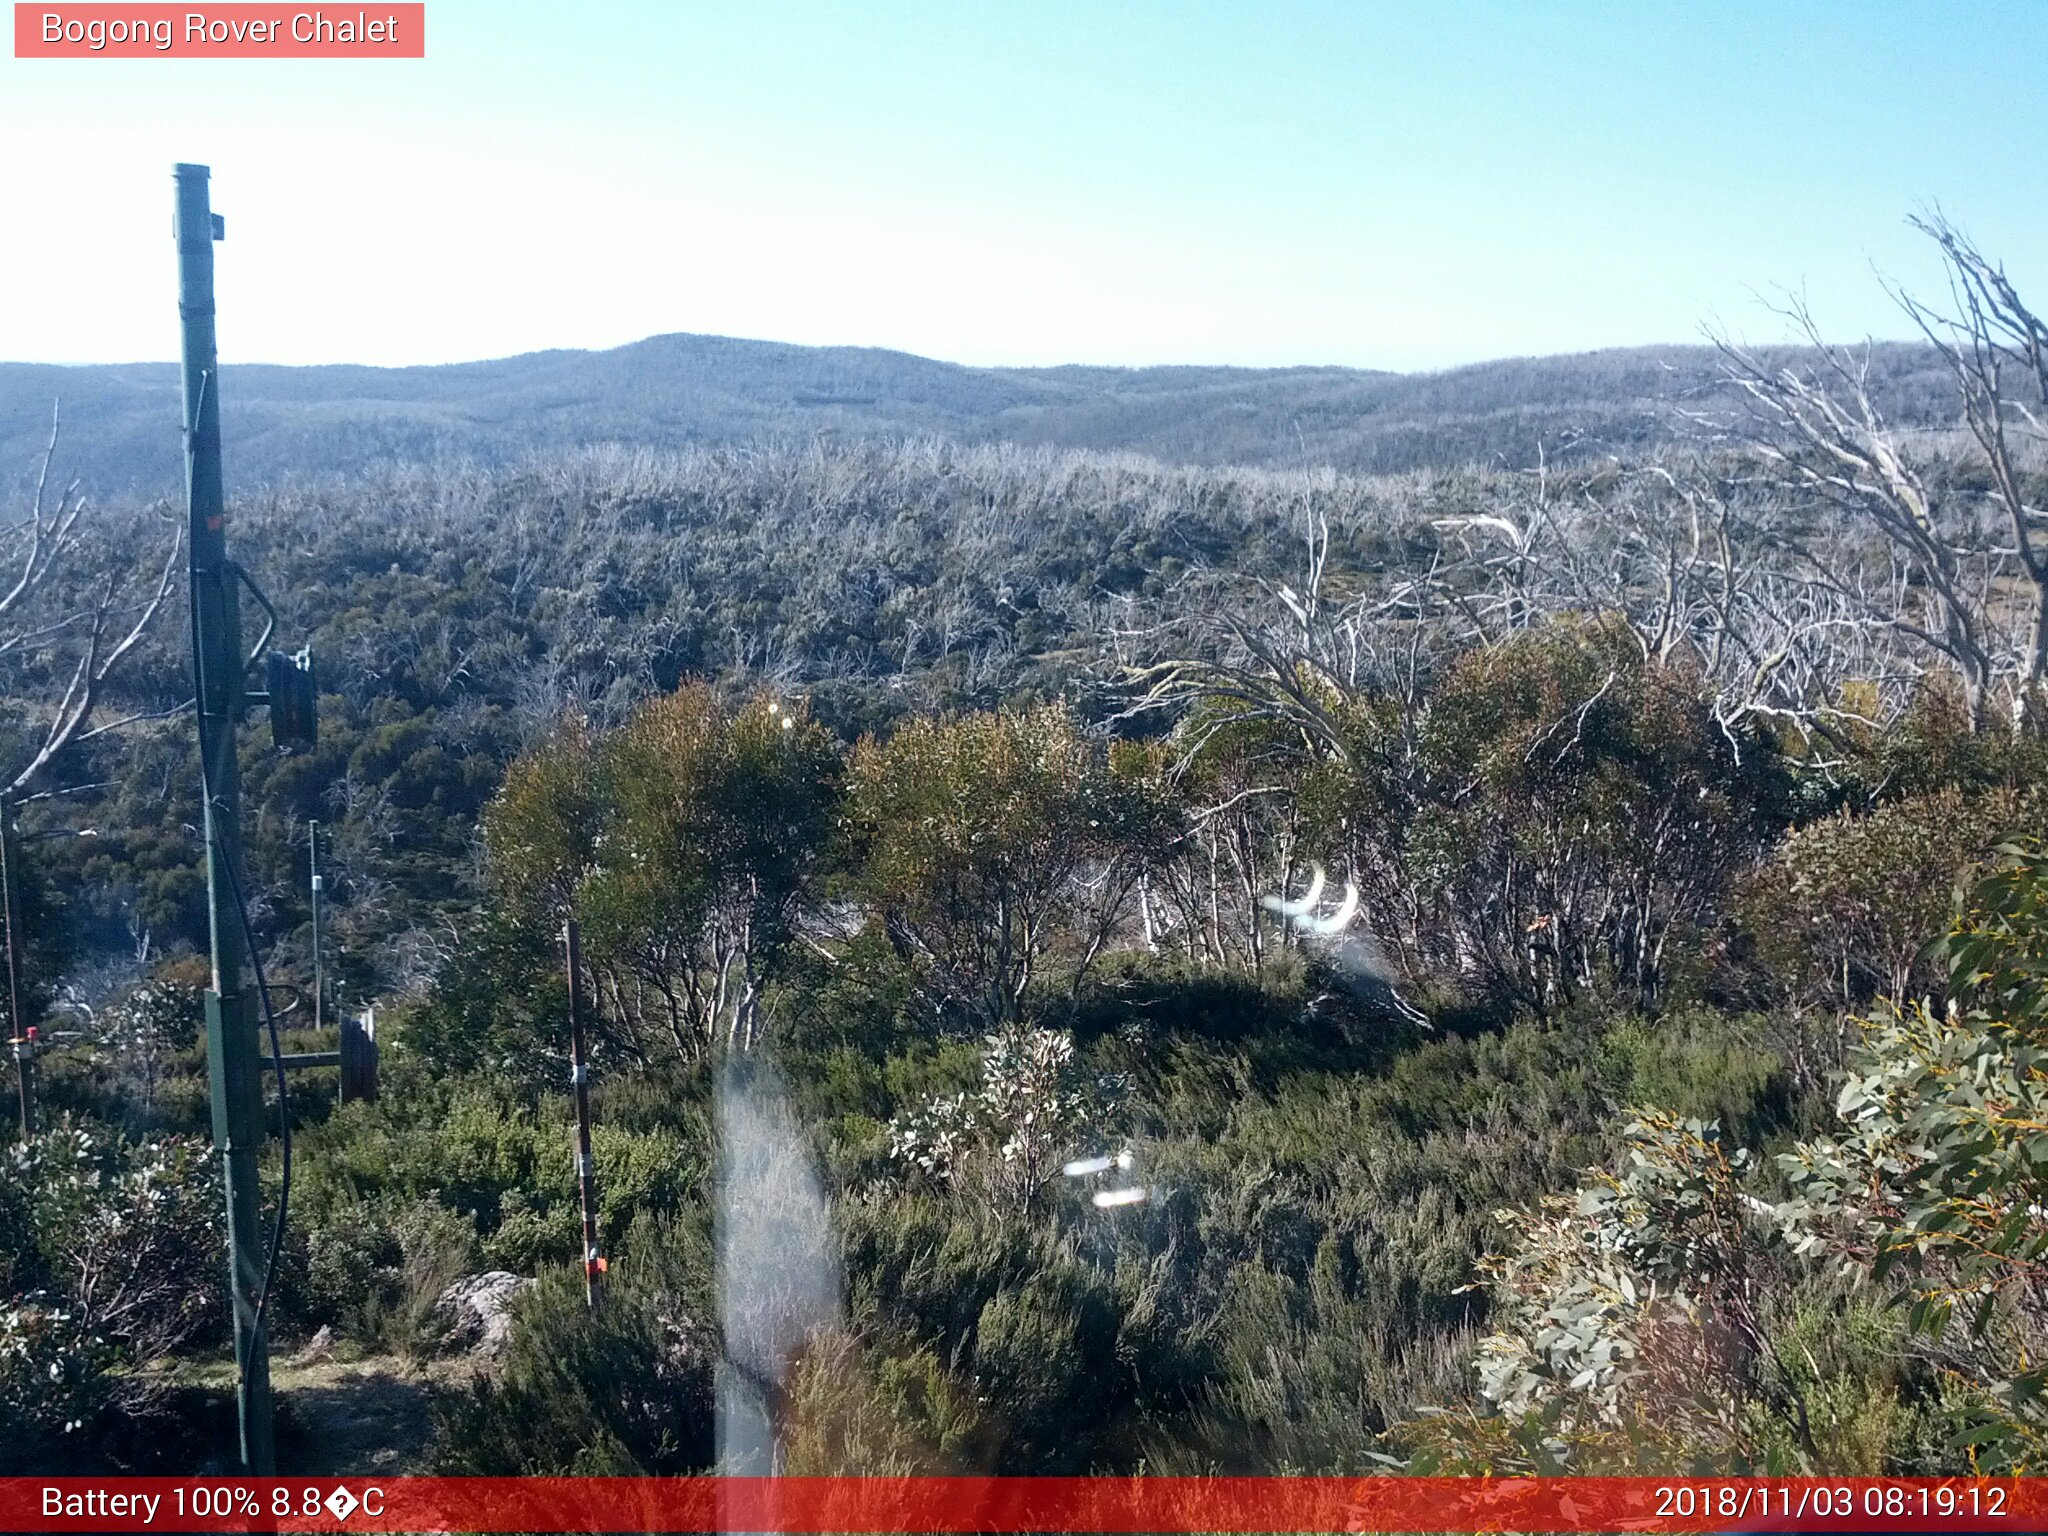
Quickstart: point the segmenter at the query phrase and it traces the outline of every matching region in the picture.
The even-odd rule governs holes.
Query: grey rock
[[[447,1326],[447,1342],[455,1347],[494,1356],[501,1352],[509,1338],[512,1322],[511,1309],[514,1298],[537,1283],[533,1279],[504,1271],[489,1271],[456,1280],[442,1291],[435,1304],[435,1316]]]

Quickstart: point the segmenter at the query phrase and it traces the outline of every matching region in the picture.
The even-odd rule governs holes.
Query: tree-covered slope
[[[458,459],[503,462],[536,450],[607,442],[659,446],[765,438],[928,436],[1142,452],[1172,463],[1333,466],[1372,473],[1473,464],[1519,468],[1550,457],[1641,448],[1670,434],[1669,408],[1715,390],[1719,361],[1709,347],[1659,347],[1493,362],[1431,374],[1396,374],[1335,367],[973,368],[880,349],[803,347],[711,336],[668,335],[605,351],[552,351],[477,363],[415,368],[226,366],[222,391],[231,483],[246,486],[308,473],[355,472],[371,462]],[[24,475],[46,440],[52,403],[61,399],[67,445],[60,464],[100,494],[164,494],[177,485],[178,377],[171,363],[68,367],[0,362],[0,485]],[[1944,425],[1953,418],[1932,352],[1902,345],[1878,347],[1872,360],[1880,395],[1895,420]]]

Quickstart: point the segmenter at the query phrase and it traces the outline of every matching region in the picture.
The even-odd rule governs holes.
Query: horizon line
[[[1406,378],[1430,377],[1503,364],[1658,351],[1713,351],[1716,343],[1705,334],[1693,340],[1632,342],[1544,353],[1508,353],[1439,366],[1404,369],[1335,362],[1241,363],[1224,361],[1117,363],[1066,362],[1047,364],[970,363],[873,343],[808,343],[707,332],[674,331],[653,333],[607,346],[561,346],[431,362],[390,364],[341,360],[318,362],[279,362],[257,359],[221,362],[222,368],[357,369],[392,373],[481,366],[559,355],[595,356],[674,339],[733,343],[806,352],[873,352],[975,373],[1050,373],[1071,370],[1118,372],[1233,371],[1264,374],[1327,372]],[[0,367],[40,367],[73,369],[181,366],[177,358],[137,358],[94,361],[0,358]],[[1848,348],[1926,345],[1924,338],[1869,336],[1835,345]],[[1812,350],[1812,343],[1789,339],[1745,344],[1763,350]]]

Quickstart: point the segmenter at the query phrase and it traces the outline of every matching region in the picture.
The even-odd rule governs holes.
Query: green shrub
[[[1789,833],[1767,862],[1742,882],[1735,911],[1764,965],[1792,1001],[1849,1009],[1880,995],[1898,1000],[1933,987],[1938,978],[1921,954],[1950,909],[1956,889],[2001,833],[2040,817],[2040,795],[1999,789],[1968,795],[1951,787],[1889,801],[1862,816],[1844,812]]]
[[[1634,1017],[1617,1021],[1602,1037],[1597,1058],[1617,1102],[1660,1105],[1682,1118],[1716,1122],[1734,1145],[1755,1146],[1793,1126],[1793,1090],[1784,1061],[1757,1042],[1764,1029],[1758,1020],[1734,1019],[1697,1007],[1652,1022]]]
[[[48,1126],[32,1141],[11,1145],[0,1158],[0,1218],[13,1229],[7,1271],[10,1296],[0,1314],[0,1412],[39,1437],[76,1435],[102,1414],[139,1416],[156,1406],[163,1383],[149,1368],[195,1338],[218,1332],[226,1313],[216,1165],[203,1146],[183,1139],[129,1141],[66,1115]]]
[[[607,1242],[617,1242],[637,1214],[675,1213],[707,1180],[707,1147],[701,1139],[693,1146],[673,1130],[625,1131],[604,1123],[593,1127],[592,1142],[603,1234]],[[574,1205],[573,1200],[561,1202],[565,1218]]]
[[[839,1330],[814,1334],[796,1362],[787,1393],[780,1436],[784,1475],[930,1476],[957,1473],[982,1462],[991,1435],[973,1391],[945,1370],[930,1350],[912,1347],[884,1327],[870,1327],[857,1333]]]
[[[399,1264],[390,1272],[391,1283],[378,1294],[389,1301],[367,1321],[367,1331],[388,1349],[415,1359],[433,1352],[439,1345],[445,1321],[435,1311],[438,1298],[451,1283],[476,1269],[480,1255],[474,1219],[430,1200],[422,1200],[400,1211],[391,1225],[399,1252]]]
[[[296,1312],[308,1326],[333,1325],[367,1341],[371,1334],[368,1319],[386,1305],[380,1293],[403,1256],[389,1224],[363,1205],[351,1205],[331,1214],[304,1232],[304,1276],[301,1284],[281,1291],[281,1298],[290,1297]]]
[[[854,889],[913,970],[933,1007],[985,1030],[1021,1024],[1024,999],[1056,949],[1067,949],[1075,977],[1083,976],[1124,907],[1144,862],[1165,838],[1173,813],[1141,754],[1098,749],[1069,708],[1051,707],[907,721],[886,740],[865,739],[851,755],[846,823]]]
[[[498,1227],[484,1243],[485,1261],[492,1267],[524,1275],[537,1275],[545,1265],[574,1262],[580,1254],[580,1225],[572,1228],[566,1210],[551,1218],[546,1212],[523,1205],[507,1205]]]
[[[1403,738],[1376,740],[1364,760],[1381,765],[1362,782],[1358,825],[1375,829],[1357,861],[1415,923],[1414,949],[1434,968],[1541,1013],[1553,1013],[1586,991],[1618,985],[1648,1004],[1660,996],[1667,948],[1715,917],[1730,881],[1751,863],[1783,813],[1783,765],[1761,742],[1735,740],[1716,720],[1694,677],[1647,659],[1631,634],[1613,622],[1559,621],[1455,658],[1432,686],[1410,747]]]
[[[1083,1323],[1078,1311],[1049,1278],[1035,1277],[1018,1290],[1002,1290],[984,1306],[977,1321],[973,1369],[978,1395],[1002,1420],[1005,1431],[1005,1464],[1018,1470],[1069,1471],[1084,1469],[1086,1441],[1074,1432],[1096,1416],[1078,1399],[1088,1388],[1088,1360],[1082,1337]]]
[[[709,1242],[702,1232],[664,1222],[637,1223],[610,1264],[602,1307],[586,1306],[580,1265],[548,1268],[535,1289],[515,1302],[514,1323],[501,1368],[438,1404],[435,1460],[440,1471],[464,1475],[661,1475],[703,1471],[715,1457],[715,1330]]]
[[[123,1352],[106,1336],[90,1327],[71,1303],[45,1292],[31,1292],[0,1305],[0,1420],[10,1431],[0,1446],[0,1468],[24,1475],[37,1469],[38,1459],[54,1455],[63,1441],[87,1431],[113,1401],[116,1374],[123,1362]]]
[[[1938,1350],[1970,1397],[1951,1449],[1986,1467],[2030,1471],[2048,1457],[2048,1334],[2040,1304],[2039,1273],[2048,1249],[2048,942],[2048,843],[2001,845],[1935,951],[1948,970],[1947,1006],[1917,1001],[1883,1010],[1868,1023],[1840,1087],[1836,1133],[1801,1144],[1778,1160],[1792,1191],[1778,1214],[1798,1250],[1901,1287],[1909,1329]]]

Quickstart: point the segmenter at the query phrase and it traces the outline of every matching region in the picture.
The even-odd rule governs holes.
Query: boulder
[[[512,1299],[537,1283],[533,1279],[504,1271],[489,1271],[459,1279],[444,1289],[435,1303],[435,1316],[446,1325],[448,1342],[455,1347],[496,1356],[510,1337]]]
[[[307,1342],[299,1356],[299,1363],[308,1365],[332,1360],[334,1349],[334,1336],[330,1325],[322,1324]]]

